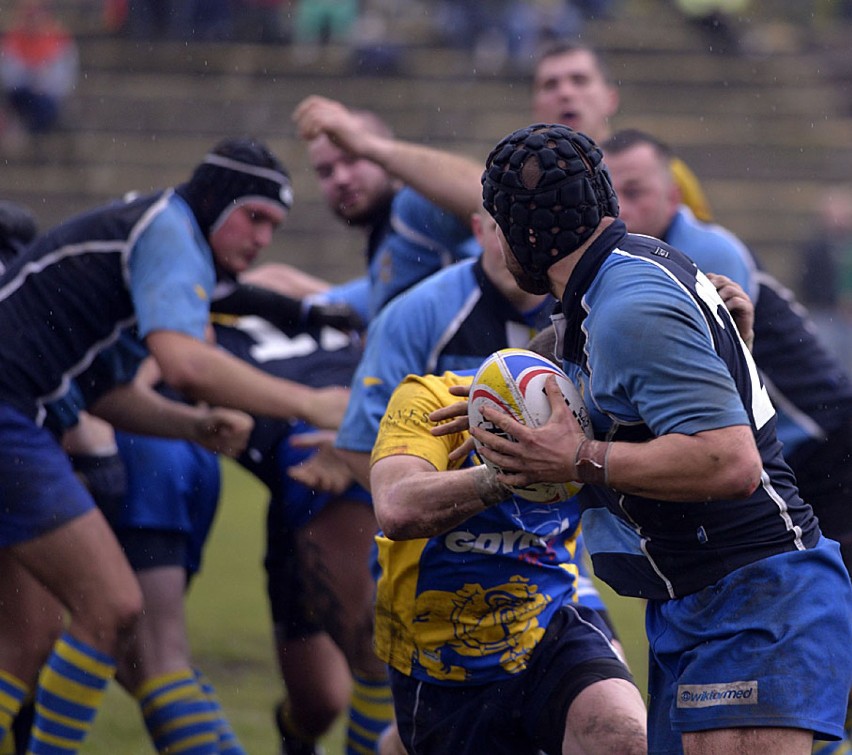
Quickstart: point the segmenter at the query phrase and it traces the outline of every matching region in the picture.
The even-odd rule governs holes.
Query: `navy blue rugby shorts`
[[[75,474],[69,459],[51,432],[38,426],[24,415],[6,404],[0,404],[0,526],[0,547],[6,547],[33,539],[61,526],[93,509],[95,505],[91,496]]]
[[[397,724],[403,741],[410,752],[463,755],[535,755],[541,752],[560,753],[568,709],[578,693],[595,682],[614,677],[633,682],[631,674],[612,647],[610,630],[594,611],[581,605],[569,605],[561,608],[551,620],[543,637],[533,652],[526,670],[507,678],[484,685],[438,684],[407,676],[392,668],[390,674]]]
[[[127,476],[127,492],[121,506],[107,517],[113,527],[129,561],[135,570],[165,566],[183,566],[191,576],[200,569],[203,550],[217,510],[220,491],[220,469],[218,455],[186,440],[142,436],[119,432],[116,438]]]

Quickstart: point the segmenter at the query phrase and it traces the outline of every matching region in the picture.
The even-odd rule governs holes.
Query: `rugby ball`
[[[547,422],[551,413],[549,401],[545,392],[545,383],[550,374],[555,376],[567,405],[586,436],[592,438],[591,423],[588,412],[580,394],[565,373],[549,360],[527,349],[508,348],[494,353],[483,362],[473,379],[468,399],[468,415],[470,425],[502,434],[504,433],[482,417],[482,408],[488,406],[494,407],[530,427],[539,427]],[[516,495],[530,501],[550,503],[572,497],[582,488],[582,482],[540,483],[521,488],[512,488]],[[499,472],[500,468],[481,456],[483,462]],[[482,445],[475,440],[477,452]]]

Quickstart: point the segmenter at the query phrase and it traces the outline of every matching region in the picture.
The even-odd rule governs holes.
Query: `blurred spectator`
[[[741,15],[748,9],[751,0],[676,0],[675,5],[685,17],[700,29],[706,41],[708,51],[717,54],[738,54],[741,50],[740,32],[739,25]]]
[[[184,41],[226,41],[231,39],[233,35],[234,14],[231,0],[170,0],[171,14],[167,27],[172,38]],[[243,9],[237,8],[237,12]]]
[[[227,41],[233,37],[235,14],[238,18],[249,1],[233,0],[104,0],[104,24],[107,29],[135,40],[151,40],[168,38],[183,41]]]
[[[583,15],[575,4],[566,0],[530,0],[509,3],[506,19],[508,33],[508,53],[513,65],[527,71],[532,70],[537,53],[541,47],[556,40],[578,36],[584,25]]]
[[[280,44],[286,42],[288,35],[283,24],[284,5],[290,5],[290,0],[234,0],[234,17],[233,22],[235,39],[242,42],[258,42],[266,44]]]
[[[353,69],[356,73],[364,75],[394,75],[400,72],[403,62],[406,41],[398,34],[398,23],[402,18],[403,10],[397,0],[362,0],[358,14],[351,28],[349,39]]]
[[[13,19],[0,41],[0,76],[4,97],[9,107],[9,118],[5,125],[7,134],[21,126],[29,133],[43,133],[55,128],[61,115],[63,103],[76,84],[79,71],[79,57],[76,43],[70,34],[55,17],[47,0],[22,0],[14,12]]]
[[[852,372],[852,187],[831,187],[822,194],[818,210],[818,226],[809,241],[803,245],[801,255],[801,299],[808,307],[826,345],[833,349],[848,371]]]
[[[104,11],[105,24],[108,29],[135,39],[148,40],[165,36],[170,28],[172,16],[172,0],[105,0]]]
[[[445,42],[455,47],[471,50],[476,68],[486,72],[497,72],[510,62],[515,69],[531,70],[538,49],[548,42],[578,35],[583,27],[585,14],[595,15],[610,4],[607,0],[589,0],[581,7],[568,0],[481,0],[475,3],[462,0],[439,0],[435,12],[435,22],[439,33]]]
[[[340,42],[347,39],[359,15],[359,4],[357,0],[296,0],[293,30],[294,42],[307,45],[320,45],[332,42]]]

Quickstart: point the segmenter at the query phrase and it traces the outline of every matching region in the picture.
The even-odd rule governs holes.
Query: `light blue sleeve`
[[[196,224],[177,198],[173,198],[164,211],[159,214],[141,234],[134,245],[129,260],[130,288],[138,320],[139,337],[144,339],[151,332],[157,330],[177,331],[200,339],[204,338],[209,316],[210,297],[215,283],[215,273],[211,251]]]
[[[420,289],[415,289],[389,303],[371,323],[367,333],[365,351],[351,384],[351,394],[346,413],[337,434],[336,447],[352,451],[368,453],[372,451],[379,425],[393,391],[407,374],[422,374],[440,329],[436,327],[436,301],[420,295]]]
[[[392,205],[391,216],[391,229],[372,256],[369,266],[371,285],[370,309],[373,314],[379,312],[389,301],[435,272],[475,253],[476,247],[470,244],[471,232],[469,223],[435,205],[407,186],[397,193]]]
[[[686,292],[679,292],[663,272],[645,276],[637,283],[636,265],[623,264],[614,272],[606,275],[605,289],[595,283],[588,293],[593,304],[586,324],[592,336],[588,343],[592,401],[596,409],[623,422],[643,422],[658,436],[670,433],[692,434],[728,426],[749,424],[749,418],[727,366],[715,351],[701,312]]]
[[[332,287],[322,294],[311,298],[319,301],[342,302],[352,307],[362,318],[365,322],[369,322],[370,310],[370,280],[366,274],[362,276]]]

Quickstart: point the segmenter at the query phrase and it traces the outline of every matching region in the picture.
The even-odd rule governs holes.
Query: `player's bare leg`
[[[685,755],[728,755],[733,752],[742,755],[764,755],[768,753],[775,755],[807,755],[812,752],[813,740],[813,731],[787,728],[756,728],[736,728],[699,732],[683,733],[682,738]]]
[[[614,752],[623,755],[643,755],[647,752],[646,709],[640,693],[636,686],[624,679],[613,678],[596,682],[583,689],[572,702],[568,711],[562,747],[562,755],[609,755]]]

